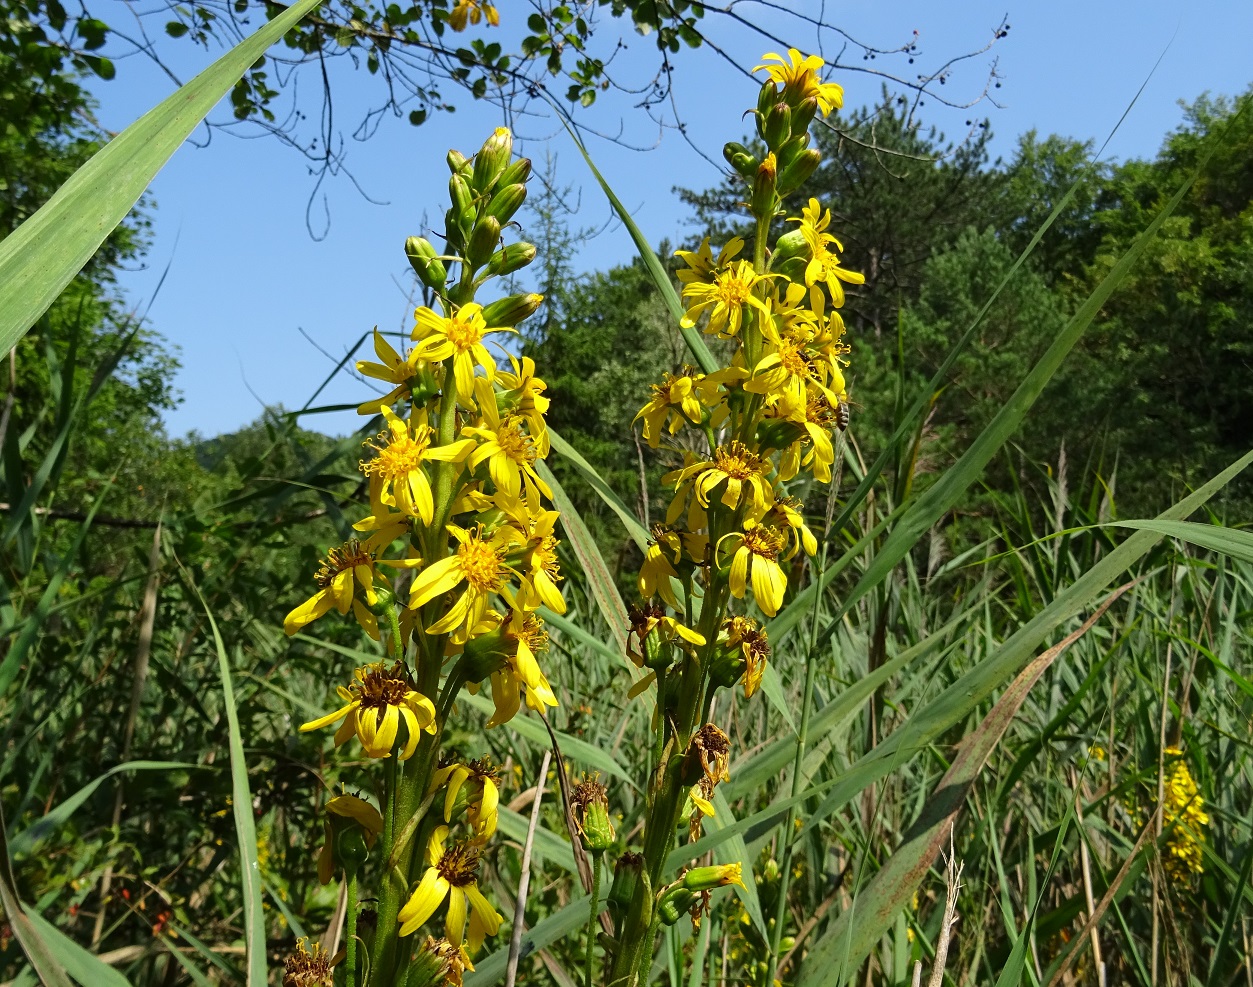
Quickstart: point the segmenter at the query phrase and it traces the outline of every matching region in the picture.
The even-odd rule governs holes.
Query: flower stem
[[[347,875],[347,901],[346,924],[345,959],[345,987],[355,987],[356,983],[357,949],[357,883],[356,868]]]
[[[591,857],[592,877],[592,886],[591,901],[587,926],[587,936],[584,987],[592,987],[593,979],[593,967],[594,945],[596,940],[595,927],[599,911],[601,876],[601,853],[592,853]]]
[[[826,568],[829,532],[824,533],[820,562],[815,575],[815,591],[809,642],[806,654],[801,716],[791,782],[791,795],[794,799],[800,792],[802,767],[807,745],[807,737],[812,701],[815,675],[819,603],[821,598],[822,576]],[[780,944],[787,913],[787,901],[791,872],[794,842],[793,837],[797,812],[794,804],[788,811],[781,837],[783,853],[779,877],[778,897],[770,943],[766,984],[774,984],[777,971]]]

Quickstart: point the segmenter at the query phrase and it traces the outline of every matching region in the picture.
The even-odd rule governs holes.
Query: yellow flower
[[[442,786],[447,785],[444,803],[444,822],[451,822],[459,796],[468,783],[468,793],[465,805],[468,820],[474,831],[476,840],[485,841],[495,832],[498,819],[499,789],[499,772],[489,759],[484,758],[465,763],[455,762],[440,767],[434,772],[427,794],[432,795]]]
[[[429,481],[422,466],[427,461],[459,462],[471,453],[475,443],[470,439],[457,440],[445,446],[430,447],[434,432],[424,421],[410,425],[398,417],[386,406],[381,409],[389,430],[379,434],[379,442],[367,442],[366,446],[376,451],[375,457],[360,464],[361,469],[371,480],[372,495],[376,484],[378,499],[383,504],[395,507],[404,514],[421,519],[425,525],[431,524],[433,516],[433,499]]]
[[[373,846],[376,838],[383,830],[383,820],[377,808],[356,796],[341,794],[330,799],[326,806],[328,817],[325,821],[325,842],[319,854],[317,867],[319,883],[326,886],[333,879],[335,867],[333,847],[335,827],[329,816],[333,815],[354,822],[361,827],[367,846]]]
[[[784,337],[772,352],[766,354],[755,367],[751,379],[742,384],[746,392],[775,397],[789,397],[795,402],[804,401],[811,387],[828,394],[812,355],[807,352],[803,341]]]
[[[684,286],[681,297],[691,300],[681,322],[684,327],[692,327],[703,312],[709,311],[709,321],[703,331],[727,338],[737,336],[743,323],[745,305],[757,309],[763,317],[770,317],[770,308],[753,290],[759,282],[774,275],[758,275],[748,261],[735,261],[724,269],[720,269],[713,274],[711,282],[693,280]]]
[[[524,695],[528,707],[538,711],[559,705],[550,685],[539,666],[536,656],[548,648],[548,636],[544,623],[536,614],[512,607],[504,618],[492,613],[503,636],[502,665],[489,676],[495,711],[485,726],[494,727],[511,720],[520,709],[520,697]]]
[[[1176,883],[1186,884],[1193,875],[1203,873],[1202,843],[1204,836],[1203,828],[1211,821],[1204,809],[1204,803],[1180,748],[1171,747],[1164,750],[1165,755],[1174,761],[1169,770],[1164,788],[1164,824],[1170,831],[1167,841],[1168,853],[1164,867]]]
[[[344,719],[333,740],[338,747],[355,734],[368,756],[374,758],[388,758],[398,740],[401,723],[406,727],[406,740],[398,758],[405,761],[414,754],[421,731],[433,734],[436,730],[436,710],[430,699],[414,690],[404,665],[400,662],[387,670],[381,662],[356,669],[356,683],[348,688],[340,686],[337,693],[346,704],[337,711],[303,724],[299,730],[303,733],[321,728]]]
[[[455,632],[467,631],[481,621],[486,613],[491,595],[501,592],[515,573],[505,560],[511,545],[517,543],[521,536],[512,528],[506,525],[499,528],[488,538],[484,538],[481,527],[472,532],[451,524],[446,527],[459,544],[455,554],[432,564],[418,573],[411,588],[410,607],[416,609],[465,582],[466,588],[443,617],[426,629],[431,634],[453,634],[455,643],[462,643],[465,637]]]
[[[680,562],[682,551],[682,542],[679,533],[663,525],[656,524],[652,528],[653,538],[648,545],[638,578],[638,587],[642,598],[650,599],[659,593],[672,608],[679,609],[679,603],[671,585],[671,579],[678,579],[679,575],[673,566]]]
[[[742,616],[733,616],[724,621],[722,628],[727,648],[739,650],[745,662],[743,682],[746,699],[752,697],[759,688],[771,650],[766,633],[753,618]]]
[[[307,949],[308,938],[297,939],[296,950],[286,957],[283,981],[284,987],[329,987],[332,982],[331,958],[322,948],[319,942],[314,942],[311,949]]]
[[[803,547],[806,555],[813,556],[817,554],[817,543],[814,535],[807,525],[801,512],[802,506],[801,502],[793,498],[779,498],[759,521],[773,527],[786,535],[790,532],[793,544],[787,555],[788,559],[794,556],[797,550]]]
[[[351,608],[358,622],[375,641],[380,639],[376,618],[368,608],[376,603],[378,597],[373,587],[376,576],[385,584],[385,579],[376,571],[376,559],[358,540],[352,539],[338,548],[331,549],[314,577],[319,589],[311,598],[290,612],[284,622],[284,631],[289,637],[334,608],[345,616]]]
[[[495,395],[490,387],[480,387],[480,409],[484,424],[465,428],[462,434],[475,436],[481,440],[467,460],[471,471],[486,461],[491,478],[497,489],[509,500],[518,500],[523,483],[551,499],[551,490],[535,470],[537,451],[535,443],[531,436],[521,428],[522,419],[521,415],[507,415],[502,417],[498,409]]]
[[[480,851],[472,842],[457,842],[446,848],[448,826],[439,826],[432,835],[426,853],[428,867],[419,884],[398,914],[400,936],[408,936],[424,924],[447,898],[449,903],[445,923],[445,932],[448,940],[454,943],[467,942],[471,953],[476,952],[487,935],[496,935],[503,920],[479,890],[476,881]]]
[[[866,281],[864,275],[841,267],[839,255],[835,251],[823,250],[816,253],[806,266],[805,281],[811,290],[811,306],[819,310],[822,306],[817,285],[825,284],[830,294],[832,306],[838,308],[843,306],[845,299],[843,282],[860,285]]]
[[[776,615],[782,604],[787,585],[787,578],[777,560],[787,538],[773,527],[754,523],[750,520],[746,521],[744,533],[733,532],[725,536],[723,540],[739,540],[731,562],[728,587],[735,598],[743,599],[750,578],[755,601],[763,612],[772,617]]]
[[[495,27],[499,25],[499,15],[495,6],[484,0],[458,0],[456,6],[449,12],[448,19],[449,26],[455,31],[460,32],[465,30],[468,22],[473,25],[478,25],[485,16],[489,25]]]
[[[550,399],[543,393],[546,389],[546,383],[535,376],[535,363],[530,357],[523,357],[521,361],[510,355],[512,371],[498,371],[496,377],[503,389],[496,397],[498,407],[506,413],[520,415],[527,420],[531,436],[535,443],[537,455],[541,458],[548,456],[549,440],[544,417],[550,407]]]
[[[716,261],[712,256],[707,236],[696,252],[681,250],[675,251],[675,256],[686,263],[688,267],[677,272],[676,276],[681,283],[686,285],[695,281],[711,281],[715,270],[726,265],[740,253],[746,242],[741,237],[732,237],[720,251]]]
[[[394,389],[385,395],[366,402],[357,408],[359,414],[376,414],[382,407],[390,405],[411,392],[414,379],[420,376],[425,364],[417,358],[415,351],[411,351],[403,359],[376,328],[373,334],[374,349],[381,363],[369,361],[358,361],[356,367],[359,373],[395,385]]]
[[[677,483],[676,504],[689,484],[700,506],[708,508],[711,494],[723,485],[721,504],[734,510],[744,500],[749,506],[750,512],[763,513],[773,500],[773,490],[765,474],[770,465],[738,439],[717,447],[712,460],[697,462],[663,476],[663,483]],[[667,517],[667,524],[672,524],[674,519]]]
[[[487,380],[493,380],[496,372],[496,362],[482,342],[489,333],[514,331],[506,328],[488,327],[482,315],[482,306],[477,303],[468,303],[457,310],[451,318],[442,317],[426,306],[415,310],[415,326],[412,337],[420,342],[414,352],[419,359],[435,362],[452,358],[458,399],[466,408],[471,406],[474,394],[475,366],[483,367]]]
[[[802,465],[809,467],[815,478],[822,483],[831,483],[834,451],[831,435],[836,423],[836,412],[823,393],[807,395],[802,404],[786,396],[780,400],[773,410],[773,417],[791,422],[799,427],[796,440],[788,445],[780,458],[778,475],[780,480],[786,481],[795,477]],[[806,439],[813,446],[802,458],[803,445]]]
[[[466,971],[475,971],[465,945],[455,945],[442,937],[438,939],[428,936],[422,948],[416,953],[410,966],[411,971],[409,982],[419,984],[441,984],[445,987],[463,987],[463,976]]]
[[[525,501],[520,500],[504,507],[525,545],[524,549],[515,555],[522,577],[516,605],[524,609],[533,609],[542,604],[558,614],[566,613],[566,604],[557,585],[563,578],[557,553],[560,542],[555,535],[555,526],[560,517],[559,511],[542,509],[536,491],[530,490]]]
[[[634,420],[644,419],[642,435],[652,448],[657,448],[661,437],[660,430],[665,427],[673,437],[685,423],[685,418],[700,426],[703,415],[702,402],[698,396],[700,383],[704,380],[704,376],[691,367],[684,367],[683,372],[677,376],[664,372],[662,383],[650,385],[653,397],[637,414]]]
[[[753,72],[765,70],[772,82],[783,87],[782,97],[793,106],[809,98],[814,98],[821,112],[825,117],[833,109],[839,109],[843,102],[843,89],[839,84],[822,82],[819,73],[826,63],[817,55],[802,56],[798,50],[790,47],[787,59],[774,52],[763,55],[763,62],[774,60],[778,65],[764,64],[754,67]]]
[[[630,632],[628,638],[634,637],[638,644],[638,652],[628,643],[628,655],[637,667],[654,666],[657,660],[669,665],[672,646],[677,645],[685,651],[691,651],[692,646],[703,646],[707,641],[699,632],[686,626],[667,614],[664,608],[653,604],[629,605]]]

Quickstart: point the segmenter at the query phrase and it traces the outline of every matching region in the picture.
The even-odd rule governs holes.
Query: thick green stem
[[[592,987],[593,979],[593,965],[596,923],[599,912],[601,876],[601,862],[602,852],[591,853],[592,885],[591,901],[587,926],[587,934],[584,987]]]
[[[346,923],[345,959],[345,987],[356,987],[357,951],[357,875],[355,867],[347,876],[347,887],[346,894],[347,900]]]
[[[780,868],[778,896],[770,944],[766,985],[773,984],[777,971],[780,944],[787,915],[787,897],[790,881],[794,844],[793,837],[797,812],[797,808],[794,804],[788,811],[781,836],[783,852]],[[807,744],[807,738],[812,702],[815,672],[820,594],[816,594],[812,614],[810,639],[806,654],[801,716],[791,782],[791,797],[795,798],[800,792],[802,770]],[[815,579],[815,586],[820,588],[826,566],[829,532],[825,532],[819,565]]]

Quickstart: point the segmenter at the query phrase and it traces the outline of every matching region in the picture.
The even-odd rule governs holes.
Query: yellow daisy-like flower
[[[559,511],[542,509],[537,490],[528,490],[526,499],[499,505],[505,510],[525,547],[512,555],[523,577],[517,597],[517,605],[523,609],[531,610],[542,604],[557,613],[566,613],[566,603],[557,584],[563,580],[557,549],[560,543],[555,534],[555,526],[560,517]]]
[[[495,27],[499,25],[499,14],[495,6],[484,0],[459,0],[448,16],[448,24],[455,31],[459,32],[464,31],[468,23],[477,26],[485,17],[488,25]]]
[[[494,727],[509,721],[518,713],[523,695],[528,707],[538,711],[559,705],[550,684],[540,668],[536,656],[548,648],[548,636],[544,623],[536,614],[515,607],[509,609],[504,617],[490,611],[488,622],[475,628],[475,636],[471,646],[479,641],[478,635],[498,629],[501,635],[500,667],[490,674],[490,684],[495,710],[485,726]]]
[[[337,693],[346,704],[338,710],[302,725],[299,732],[311,732],[344,719],[334,737],[335,746],[343,745],[355,733],[369,758],[387,758],[398,741],[401,723],[406,727],[406,739],[398,758],[405,761],[413,755],[422,731],[433,734],[436,729],[436,710],[430,699],[415,691],[403,663],[398,662],[389,670],[381,662],[356,669],[355,675],[356,683],[347,688],[340,686]]]
[[[428,867],[419,884],[398,914],[400,936],[408,936],[422,926],[447,898],[448,908],[444,926],[447,939],[455,943],[466,942],[471,953],[476,952],[487,935],[496,936],[503,921],[502,917],[479,891],[476,880],[480,851],[472,842],[457,842],[447,847],[448,826],[440,826],[433,832],[426,851]]]
[[[642,433],[651,448],[657,448],[664,426],[672,437],[689,421],[696,425],[701,425],[703,414],[703,405],[699,395],[699,388],[704,376],[691,367],[685,367],[678,376],[665,372],[661,383],[650,385],[653,397],[636,415],[634,421],[642,418],[644,422]]]
[[[797,439],[784,450],[779,462],[779,480],[786,481],[795,477],[803,465],[809,467],[815,478],[822,483],[831,483],[834,449],[831,434],[837,423],[836,410],[822,393],[807,395],[803,405],[784,397],[773,409],[778,418],[792,422],[801,429]],[[812,446],[801,458],[806,438]]]
[[[697,281],[711,281],[716,270],[723,267],[740,254],[746,242],[740,237],[734,237],[725,244],[715,261],[710,248],[710,240],[706,236],[697,251],[676,250],[674,255],[687,264],[687,268],[678,271],[676,277],[684,285]]]
[[[353,538],[341,546],[330,550],[314,577],[319,589],[315,595],[289,613],[284,622],[285,633],[290,636],[335,608],[344,616],[351,608],[358,622],[375,641],[380,639],[376,617],[368,609],[378,601],[374,586],[375,577],[387,582],[377,570],[374,555]]]
[[[865,278],[863,274],[847,270],[841,266],[839,256],[835,251],[823,250],[816,253],[806,266],[805,281],[811,292],[811,306],[816,309],[822,309],[821,293],[816,286],[825,284],[831,296],[831,303],[834,308],[841,308],[845,301],[844,283],[863,285]]]
[[[768,53],[763,56],[763,63],[772,60],[780,64],[762,64],[755,67],[752,72],[765,71],[773,83],[783,87],[782,95],[785,100],[794,106],[809,98],[815,98],[821,113],[826,116],[834,109],[842,108],[843,101],[843,89],[838,83],[822,82],[819,73],[826,63],[817,55],[802,56],[798,50],[790,47],[787,59],[776,53]]]
[[[750,579],[755,600],[763,612],[772,617],[776,615],[782,605],[787,585],[787,578],[778,562],[778,557],[786,542],[786,537],[775,528],[747,521],[744,532],[733,532],[725,536],[723,541],[738,541],[731,562],[729,576],[729,588],[735,599],[743,599]]]
[[[497,826],[499,798],[499,771],[486,757],[466,763],[455,762],[440,767],[434,772],[427,794],[431,795],[441,787],[447,785],[444,803],[444,822],[450,823],[463,787],[468,793],[465,805],[468,820],[474,831],[476,840],[485,841],[493,834]]]
[[[792,545],[787,554],[787,559],[793,557],[798,549],[804,548],[805,554],[812,557],[817,554],[817,540],[803,518],[801,502],[793,498],[786,497],[777,499],[763,517],[755,519],[760,523],[776,528],[786,536],[790,533]]]
[[[372,495],[376,484],[378,499],[383,504],[395,507],[404,514],[421,519],[424,524],[431,524],[433,516],[433,499],[430,484],[423,467],[425,461],[459,462],[469,456],[475,445],[472,439],[461,439],[444,446],[430,446],[435,433],[424,421],[411,425],[399,418],[386,406],[381,410],[389,430],[379,434],[378,440],[365,443],[377,453],[374,458],[361,462],[360,468],[371,479]]]
[[[425,364],[417,358],[416,351],[411,351],[403,359],[376,328],[373,334],[374,350],[380,362],[358,361],[356,367],[359,373],[395,385],[392,391],[385,395],[366,402],[357,408],[359,414],[376,414],[382,407],[391,405],[411,392],[413,381],[419,377]]]
[[[680,490],[676,492],[676,503],[683,487],[690,481],[697,500],[702,507],[708,508],[710,497],[718,488],[722,488],[721,504],[734,509],[744,500],[748,504],[750,513],[762,514],[773,501],[773,490],[765,475],[770,465],[738,439],[717,447],[712,460],[698,462],[666,475],[662,482],[680,484]]]
[[[695,279],[684,286],[681,296],[688,301],[688,307],[681,321],[684,327],[693,327],[701,314],[708,311],[710,320],[703,331],[726,338],[737,337],[742,326],[745,306],[758,310],[765,318],[770,316],[769,306],[753,292],[757,284],[774,275],[761,275],[755,272],[751,263],[744,261],[734,261],[728,266],[713,273],[711,282]]]
[[[500,527],[488,538],[484,538],[481,527],[472,532],[451,524],[446,527],[459,544],[455,554],[436,562],[419,572],[411,588],[410,607],[416,610],[432,600],[464,583],[466,588],[443,617],[426,629],[430,634],[452,634],[454,643],[464,643],[466,632],[480,622],[487,612],[490,597],[501,592],[517,572],[505,562],[509,549],[522,538],[517,531],[506,525]]]
[[[458,399],[465,407],[471,407],[474,394],[476,367],[482,367],[488,380],[493,380],[496,372],[495,360],[482,342],[488,334],[499,332],[511,332],[515,330],[502,327],[489,327],[482,316],[482,306],[477,303],[468,303],[456,311],[451,318],[443,317],[426,306],[416,309],[413,339],[420,341],[414,351],[418,359],[437,362],[452,358]]]
[[[784,337],[773,351],[763,356],[754,369],[752,377],[742,385],[745,391],[776,398],[791,397],[793,401],[804,401],[811,386],[826,393],[827,389],[822,382],[820,370],[811,354],[806,351],[805,341]]]
[[[530,357],[523,357],[520,361],[511,355],[512,372],[503,370],[498,371],[496,377],[503,390],[495,396],[499,409],[505,413],[519,415],[526,419],[539,458],[545,458],[549,450],[549,439],[544,417],[550,406],[550,400],[544,393],[547,386],[543,380],[535,376],[535,363]]]
[[[679,575],[674,566],[680,562],[682,551],[682,541],[679,532],[656,523],[652,528],[653,538],[648,545],[638,578],[638,587],[642,598],[649,599],[658,594],[674,609],[679,609],[679,604],[671,584],[671,579],[678,579]]]
[[[383,818],[375,807],[357,796],[343,794],[331,798],[325,807],[328,814],[325,824],[325,841],[319,853],[317,868],[319,883],[323,885],[330,883],[334,876],[335,865],[333,848],[335,827],[329,816],[335,816],[355,823],[361,828],[367,846],[372,846],[383,829]]]
[[[486,461],[490,476],[498,491],[509,500],[518,500],[523,483],[551,500],[551,489],[534,469],[538,453],[534,439],[521,427],[524,420],[520,415],[500,415],[494,392],[489,388],[479,387],[482,425],[464,428],[463,434],[475,436],[481,440],[469,457],[468,464],[472,471]]]

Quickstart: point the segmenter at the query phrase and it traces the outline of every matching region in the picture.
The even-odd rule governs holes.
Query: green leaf
[[[714,849],[715,860],[721,864],[740,864],[745,886],[735,885],[731,886],[763,938],[769,941],[769,934],[762,911],[753,874],[753,860],[749,854],[742,833],[734,830],[723,843]],[[705,826],[714,834],[731,826],[736,820],[724,793],[715,787],[713,799],[716,814],[705,821]]]
[[[642,551],[646,550],[650,538],[649,533],[633,512],[629,509],[603,479],[591,464],[571,445],[550,429],[549,434],[552,449],[577,469],[588,483],[608,506],[618,515],[631,538]]]
[[[1152,519],[1111,522],[1112,526],[1141,530],[1149,530],[1168,537],[1180,539],[1201,548],[1221,553],[1246,562],[1253,562],[1253,533],[1219,525],[1193,522]]]
[[[87,987],[130,987],[129,982],[122,974],[76,943],[35,911],[27,911],[26,916],[48,945],[49,949],[71,977]]]
[[[50,835],[67,821],[95,792],[102,784],[112,776],[126,771],[203,769],[207,766],[190,762],[175,762],[138,760],[118,765],[94,779],[33,823],[11,841],[10,849],[13,854],[27,854],[34,850],[40,841]]]
[[[166,24],[166,32],[170,37],[175,38],[181,37],[188,33],[189,27],[181,21],[172,21]]]
[[[0,805],[0,901],[8,924],[34,970],[45,987],[73,987],[54,950],[41,933],[21,903],[16,889],[6,837],[6,828],[2,805]]]
[[[253,807],[229,661],[218,626],[197,585],[192,581],[191,574],[184,569],[184,577],[198,598],[210,625],[217,657],[227,723],[232,784],[232,806],[240,853],[246,952],[247,987],[264,987],[267,983],[267,956],[261,881]]]
[[[522,936],[522,955],[526,956],[574,933],[587,923],[589,910],[588,894],[574,900],[556,912],[546,917]],[[507,945],[475,964],[475,972],[465,975],[464,987],[490,987],[504,979],[509,950]]]
[[[317,6],[320,0],[299,0],[114,138],[68,180],[49,201],[0,244],[0,352],[7,352],[47,309],[140,198],[156,174],[209,111],[221,100],[254,60]]]

